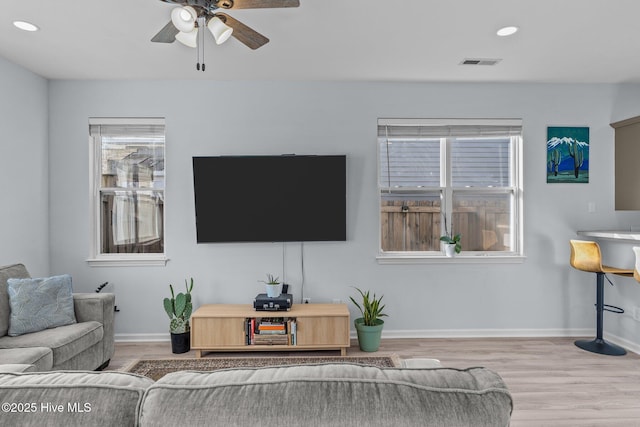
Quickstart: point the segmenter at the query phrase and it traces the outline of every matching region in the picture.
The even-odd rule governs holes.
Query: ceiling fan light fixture
[[[194,29],[196,20],[198,16],[196,11],[193,7],[189,6],[182,7],[178,7],[173,9],[171,13],[171,20],[173,24],[180,32],[189,33]]]
[[[506,26],[497,30],[496,34],[501,37],[509,36],[514,34],[520,29],[516,26]]]
[[[218,45],[223,44],[232,34],[234,30],[230,27],[217,16],[213,16],[207,24],[207,28],[209,29]]]
[[[22,31],[34,32],[39,30],[39,27],[29,22],[25,21],[15,21],[14,20],[13,25],[19,29],[24,30]]]
[[[193,48],[197,48],[197,42],[198,28],[194,28],[188,32],[179,32],[175,37],[175,39],[186,46]]]

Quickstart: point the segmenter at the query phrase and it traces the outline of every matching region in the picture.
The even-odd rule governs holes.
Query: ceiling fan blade
[[[216,6],[223,9],[244,9],[267,8],[276,8],[299,7],[300,3],[299,0],[217,0]]]
[[[233,29],[232,36],[250,48],[254,50],[269,42],[269,39],[256,31],[230,16],[223,13],[217,13],[214,15],[221,17],[225,23]]]
[[[175,40],[175,36],[178,34],[179,30],[175,27],[171,21],[169,21],[151,40],[152,42],[169,43],[173,43]]]

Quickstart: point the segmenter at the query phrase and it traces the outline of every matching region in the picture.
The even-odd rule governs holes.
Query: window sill
[[[457,255],[453,257],[449,257],[442,255],[422,255],[418,256],[412,255],[378,255],[376,258],[378,264],[485,264],[489,263],[498,264],[510,264],[523,263],[526,258],[524,255]]]
[[[90,267],[124,267],[128,266],[133,267],[160,266],[165,266],[169,259],[165,255],[161,254],[160,255],[144,256],[137,255],[134,257],[125,257],[121,255],[113,256],[104,256],[97,258],[93,258],[87,259],[87,262]]]

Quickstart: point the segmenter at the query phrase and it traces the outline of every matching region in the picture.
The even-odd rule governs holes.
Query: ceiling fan
[[[186,45],[195,48],[197,44],[198,28],[208,28],[219,45],[232,36],[242,43],[254,50],[268,43],[269,39],[246,25],[219,10],[299,7],[299,0],[160,0],[162,1],[180,6],[173,9],[171,15],[171,19],[151,40],[152,42],[171,43],[177,40]]]

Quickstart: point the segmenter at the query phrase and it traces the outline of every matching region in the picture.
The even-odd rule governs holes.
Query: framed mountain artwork
[[[547,127],[547,183],[589,183],[589,127]]]

